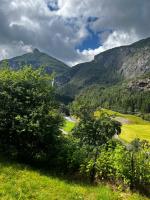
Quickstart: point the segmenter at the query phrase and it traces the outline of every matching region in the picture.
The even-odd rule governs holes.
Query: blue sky
[[[59,9],[58,2],[57,0],[52,0],[50,1],[49,2],[48,0],[47,5],[51,12],[52,11],[57,11]]]
[[[150,36],[150,25],[149,21],[150,17],[150,0],[96,0],[35,0],[0,0],[1,5],[0,8],[0,17],[1,15],[0,25],[1,29],[0,34],[0,59],[8,58],[23,54],[28,52],[32,52],[34,48],[36,48],[56,58],[61,60],[71,66],[75,65],[75,64],[92,60],[96,54],[98,54],[108,49],[118,46],[130,44],[136,41]]]
[[[95,49],[102,45],[100,40],[100,36],[99,33],[96,32],[95,34],[92,30],[88,29],[87,30],[89,31],[89,35],[83,40],[84,41],[80,43],[76,48],[80,50],[81,51],[85,50],[86,48],[86,50],[91,49]]]
[[[98,18],[97,17],[93,17],[89,16],[87,20],[88,25],[87,26],[86,28],[88,32],[88,36],[78,45],[77,46],[76,48],[80,50],[80,51],[91,49],[95,49],[102,45],[100,38],[100,33],[98,32],[93,31],[90,27],[90,23],[92,23],[98,20]]]

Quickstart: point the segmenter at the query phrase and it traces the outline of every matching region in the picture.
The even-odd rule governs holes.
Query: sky
[[[38,48],[39,50],[48,54],[66,63],[70,66],[76,65],[76,64],[89,61],[93,59],[95,55],[111,48],[123,45],[127,45],[139,40],[150,36],[150,0],[0,0],[0,60],[24,54],[28,52],[32,52],[34,48]]]

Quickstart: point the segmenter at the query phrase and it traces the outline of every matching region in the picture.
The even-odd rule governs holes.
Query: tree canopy
[[[102,145],[107,143],[115,134],[119,134],[121,131],[121,124],[111,119],[107,114],[103,113],[99,118],[95,118],[92,114],[87,115],[86,114],[84,118],[80,120],[79,124],[77,125],[73,131],[73,135],[79,139],[82,145],[88,146],[90,151],[93,152],[93,153],[90,165],[85,166],[88,167],[90,166],[90,169],[87,169],[87,171],[90,171],[90,181],[93,183],[95,179],[96,171],[96,163],[99,153],[99,151]]]
[[[60,127],[62,124],[62,119],[61,115],[57,112],[57,105],[55,99],[54,89],[51,83],[52,81],[52,76],[46,75],[42,69],[34,70],[30,67],[27,66],[17,71],[10,70],[9,68],[1,69],[0,74],[0,146],[3,150],[8,152],[9,154],[18,156],[22,158],[29,159],[44,159],[47,155],[51,155],[55,152],[54,149],[57,140],[60,133]]]
[[[89,145],[95,147],[99,146],[105,143],[110,139],[116,134],[119,134],[121,131],[121,125],[120,123],[116,121],[111,119],[108,115],[104,113],[104,114],[101,115],[100,118],[95,118],[94,116],[90,116],[90,115],[86,118],[81,119],[79,123],[75,128],[73,132],[74,136],[80,139],[83,144]]]

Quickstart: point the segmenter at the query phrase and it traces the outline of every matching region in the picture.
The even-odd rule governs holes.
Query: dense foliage
[[[135,189],[136,188],[142,191],[144,191],[150,195],[149,191],[150,183],[150,155],[149,157],[150,145],[145,141],[139,141],[137,138],[136,140],[132,142],[130,146],[125,146],[118,142],[119,143],[113,142],[109,142],[105,147],[101,149],[99,159],[98,157],[96,165],[97,169],[97,177],[102,180],[109,180],[119,184],[122,182],[123,184],[127,186],[129,185],[131,189]]]
[[[104,144],[116,134],[119,134],[121,131],[121,124],[118,122],[113,120],[106,114],[102,114],[98,119],[93,116],[89,116],[85,118],[81,119],[77,126],[74,128],[73,133],[74,136],[80,139],[81,143],[83,144],[92,146],[93,148],[101,146],[103,144]]]
[[[83,106],[93,107],[95,108],[99,107],[106,108],[114,110],[125,113],[134,113],[138,112],[143,113],[150,113],[150,92],[148,91],[139,91],[141,92],[134,90],[134,91],[129,89],[125,86],[120,86],[106,87],[108,88],[97,86],[99,85],[95,85],[88,88],[78,95],[72,105],[72,109],[74,113],[78,113]]]
[[[96,167],[95,169],[97,159],[99,152],[99,148],[108,141],[116,134],[119,134],[121,131],[121,127],[120,129],[121,124],[120,123],[113,120],[105,114],[103,114],[97,119],[93,116],[91,115],[87,116],[80,120],[79,124],[74,128],[73,133],[73,134],[75,137],[80,139],[81,146],[88,146],[90,151],[94,153],[92,157],[93,164],[90,170],[90,176],[91,182],[93,182],[95,178],[96,171]]]
[[[13,71],[8,68],[4,69],[0,71],[0,146],[3,151],[9,154],[20,158],[24,160],[44,160],[48,157],[55,157],[55,147],[57,143],[60,132],[60,127],[62,124],[62,119],[61,115],[57,112],[57,105],[55,101],[54,94],[54,90],[51,83],[51,77],[43,73],[42,69],[32,71],[31,67],[26,67],[21,70],[17,71]]]
[[[73,139],[72,142],[68,142],[65,147],[66,152],[64,153],[62,157],[65,155],[64,164],[64,168],[68,170],[73,170],[74,172],[79,171],[83,177],[87,176],[93,182],[93,173],[94,171],[95,181],[99,182],[100,181],[104,182],[108,181],[114,184],[121,189],[125,189],[129,188],[132,190],[138,190],[144,193],[150,197],[149,186],[150,188],[150,158],[149,154],[150,150],[150,144],[146,141],[140,141],[137,139],[129,145],[123,145],[120,141],[114,140],[110,140],[106,143],[98,147],[98,152],[96,148],[92,148],[88,145],[81,145],[80,141]]]

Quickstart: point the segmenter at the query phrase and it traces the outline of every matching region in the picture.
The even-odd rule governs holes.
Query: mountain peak
[[[23,66],[30,65],[34,68],[32,69],[37,69],[39,67],[43,65],[46,66],[46,69],[45,69],[48,74],[51,74],[52,72],[56,72],[57,76],[58,76],[70,70],[69,66],[68,66],[64,63],[44,53],[40,51],[36,48],[32,51],[34,52],[29,52],[23,55],[19,56],[9,59],[8,60],[9,64],[11,68],[17,70],[21,68]],[[1,63],[3,63],[3,61],[0,62],[0,66],[1,68]]]
[[[33,51],[34,55],[36,53],[40,53],[40,52],[36,47]]]
[[[94,60],[90,62],[86,63],[82,63],[72,68],[69,72],[70,77],[67,79],[68,75],[63,79],[67,80],[64,85],[62,91],[63,95],[73,97],[77,94],[83,89],[88,87],[92,85],[96,85],[98,84],[103,87],[119,84],[124,81],[128,81],[137,78],[145,76],[149,78],[150,74],[150,40],[149,38],[141,40],[131,45],[118,47],[110,49],[95,56]],[[136,84],[136,85],[140,84],[141,85],[147,85],[144,87],[149,87],[149,83],[140,81],[142,82]]]

